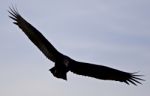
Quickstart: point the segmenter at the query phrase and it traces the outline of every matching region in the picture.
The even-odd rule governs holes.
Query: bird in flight
[[[129,85],[130,83],[135,85],[139,84],[143,84],[139,81],[145,81],[142,79],[138,77],[143,75],[137,75],[136,73],[132,73],[126,72],[112,68],[101,65],[93,64],[82,62],[77,61],[59,52],[40,32],[29,23],[21,16],[16,8],[12,7],[11,9],[11,6],[9,10],[10,16],[8,16],[16,22],[12,22],[17,25],[26,35],[39,49],[48,59],[55,63],[55,66],[49,70],[53,75],[54,77],[62,79],[67,80],[67,72],[71,71],[72,72],[76,74],[85,76],[92,77],[98,79],[107,80],[111,80],[123,82]]]

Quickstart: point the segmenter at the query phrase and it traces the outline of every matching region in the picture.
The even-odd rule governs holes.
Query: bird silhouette
[[[143,84],[139,81],[145,81],[142,79],[138,77],[143,75],[137,75],[136,72],[133,73],[121,71],[116,69],[101,65],[82,62],[77,61],[61,53],[57,50],[55,48],[40,32],[24,19],[19,13],[17,9],[18,8],[10,7],[8,11],[10,14],[10,16],[8,16],[16,22],[12,22],[17,25],[26,35],[40,50],[47,58],[55,63],[55,66],[49,70],[53,75],[54,76],[61,79],[67,80],[67,72],[70,71],[76,74],[85,76],[92,77],[98,79],[107,80],[111,80],[123,82],[129,85],[130,83],[135,85],[139,84]]]

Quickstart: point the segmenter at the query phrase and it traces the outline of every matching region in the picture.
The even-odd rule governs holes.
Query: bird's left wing
[[[85,76],[93,77],[98,79],[107,80],[113,80],[123,82],[127,84],[131,83],[135,85],[138,85],[135,83],[137,83],[141,84],[142,83],[138,81],[140,80],[144,80],[142,79],[137,76],[142,76],[140,75],[136,75],[135,73],[131,73],[125,72],[119,70],[104,66],[100,65],[91,64],[82,62],[80,62],[74,61],[76,62],[71,62],[70,67],[70,71],[77,74]]]
[[[22,29],[22,30],[33,43],[43,52],[46,57],[54,62],[55,62],[57,56],[62,54],[60,53],[59,53],[49,41],[35,28],[22,17],[18,12],[16,8],[12,7],[8,12],[10,13],[10,16],[9,17],[15,21],[14,24],[18,25],[18,27]]]

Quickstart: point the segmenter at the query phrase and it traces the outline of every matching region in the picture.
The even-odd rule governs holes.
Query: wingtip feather
[[[139,81],[146,81],[143,79],[139,78],[139,76],[144,76],[142,75],[137,75],[137,72],[133,72],[135,73],[129,73],[130,75],[130,77],[125,83],[128,81],[129,82],[136,86],[137,86],[137,82],[139,84],[143,84]]]

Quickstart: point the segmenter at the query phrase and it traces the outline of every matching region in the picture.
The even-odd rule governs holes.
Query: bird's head
[[[68,72],[59,70],[55,67],[52,68],[48,70],[54,75],[52,76],[54,76],[61,79],[66,80],[67,80],[67,73]]]

